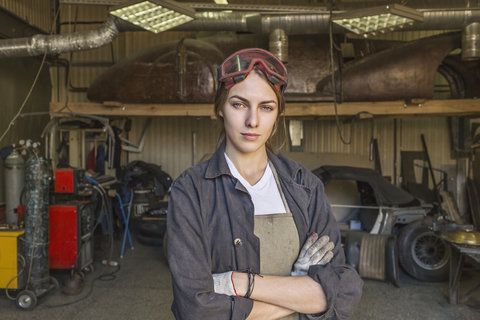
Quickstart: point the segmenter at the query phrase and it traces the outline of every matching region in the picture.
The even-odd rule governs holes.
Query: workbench
[[[472,258],[475,262],[480,264],[480,246],[460,245],[461,244],[450,243],[451,247],[450,271],[449,288],[449,298],[450,304],[461,304],[468,300],[468,299],[476,290],[480,289],[480,284],[471,290],[462,297],[459,296],[460,279],[463,267],[466,257]]]

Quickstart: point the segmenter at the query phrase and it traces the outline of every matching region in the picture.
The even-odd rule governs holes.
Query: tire
[[[138,243],[147,246],[151,246],[158,247],[162,246],[163,242],[163,240],[162,238],[154,237],[150,237],[144,236],[140,234],[137,234],[136,236]]]
[[[138,233],[143,236],[150,237],[152,237],[163,238],[165,233],[166,227],[166,221],[162,220],[140,220],[138,224]]]
[[[415,221],[409,224],[402,229],[398,237],[397,244],[400,264],[407,273],[414,278],[422,281],[433,282],[439,282],[448,280],[449,274],[450,246],[441,238],[428,228],[432,225],[431,217],[426,217],[428,218]]]
[[[27,290],[24,290],[18,294],[16,300],[16,304],[17,308],[18,308],[25,311],[30,311],[34,309],[37,303],[37,298],[35,294],[31,291]]]

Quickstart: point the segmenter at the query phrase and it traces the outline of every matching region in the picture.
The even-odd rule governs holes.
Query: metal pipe
[[[88,31],[69,34],[55,35],[42,35],[38,34],[28,38],[19,38],[3,40],[0,43],[0,58],[35,56],[45,54],[56,54],[94,49],[111,43],[119,34],[119,30],[115,23],[116,18],[112,16],[108,18],[100,28]]]
[[[288,36],[286,35],[284,30],[280,29],[276,29],[270,34],[269,39],[269,50],[283,62],[286,63],[288,62]]]
[[[480,22],[475,22],[470,24],[463,30],[462,37],[462,59],[467,60],[475,60],[480,58]]]
[[[252,32],[262,34],[269,34],[275,30],[280,29],[285,30],[286,35],[301,34],[321,34],[329,32],[330,13],[316,14],[288,14],[260,15],[259,13],[245,12],[200,12],[196,14],[196,19],[183,25],[177,27],[171,30],[178,31],[233,31]],[[464,28],[467,25],[474,22],[480,21],[480,10],[464,8],[466,9],[442,10],[430,10],[426,9],[422,10],[424,14],[424,22],[415,22],[410,25],[405,25],[401,30],[456,30]],[[333,33],[346,33],[350,31],[334,24]]]
[[[284,30],[287,35],[296,34],[311,34],[328,33],[329,17],[329,13],[321,14],[290,14],[268,15],[261,15],[260,13],[244,12],[201,12],[196,14],[196,19],[185,24],[172,29],[174,31],[231,31],[252,32],[260,34],[269,34],[275,30],[280,29]],[[341,33],[347,30],[337,26],[333,31]]]

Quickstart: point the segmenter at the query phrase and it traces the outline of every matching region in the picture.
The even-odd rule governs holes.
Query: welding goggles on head
[[[229,89],[238,83],[246,79],[247,76],[254,66],[263,73],[266,77],[275,87],[279,91],[284,92],[287,85],[288,77],[287,70],[281,61],[271,53],[265,50],[257,48],[250,48],[238,51],[226,59],[218,69],[218,74],[219,88],[222,81],[225,85],[225,89]]]

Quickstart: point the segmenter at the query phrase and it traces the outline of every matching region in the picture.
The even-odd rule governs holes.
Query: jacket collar
[[[226,142],[224,141],[217,149],[211,158],[209,159],[205,175],[205,178],[209,179],[213,179],[218,177],[218,176],[226,174],[227,175],[231,175],[231,173],[227,163],[224,155],[225,151]]]
[[[301,165],[294,161],[283,156],[277,156],[267,148],[267,156],[275,168],[277,172],[278,176],[287,181],[292,182],[296,182],[297,175],[302,168]],[[216,151],[210,159],[208,163],[206,171],[205,178],[209,179],[213,179],[218,177],[222,175],[231,175],[231,173],[227,163],[224,155],[225,151],[226,142],[224,141],[217,149]]]

